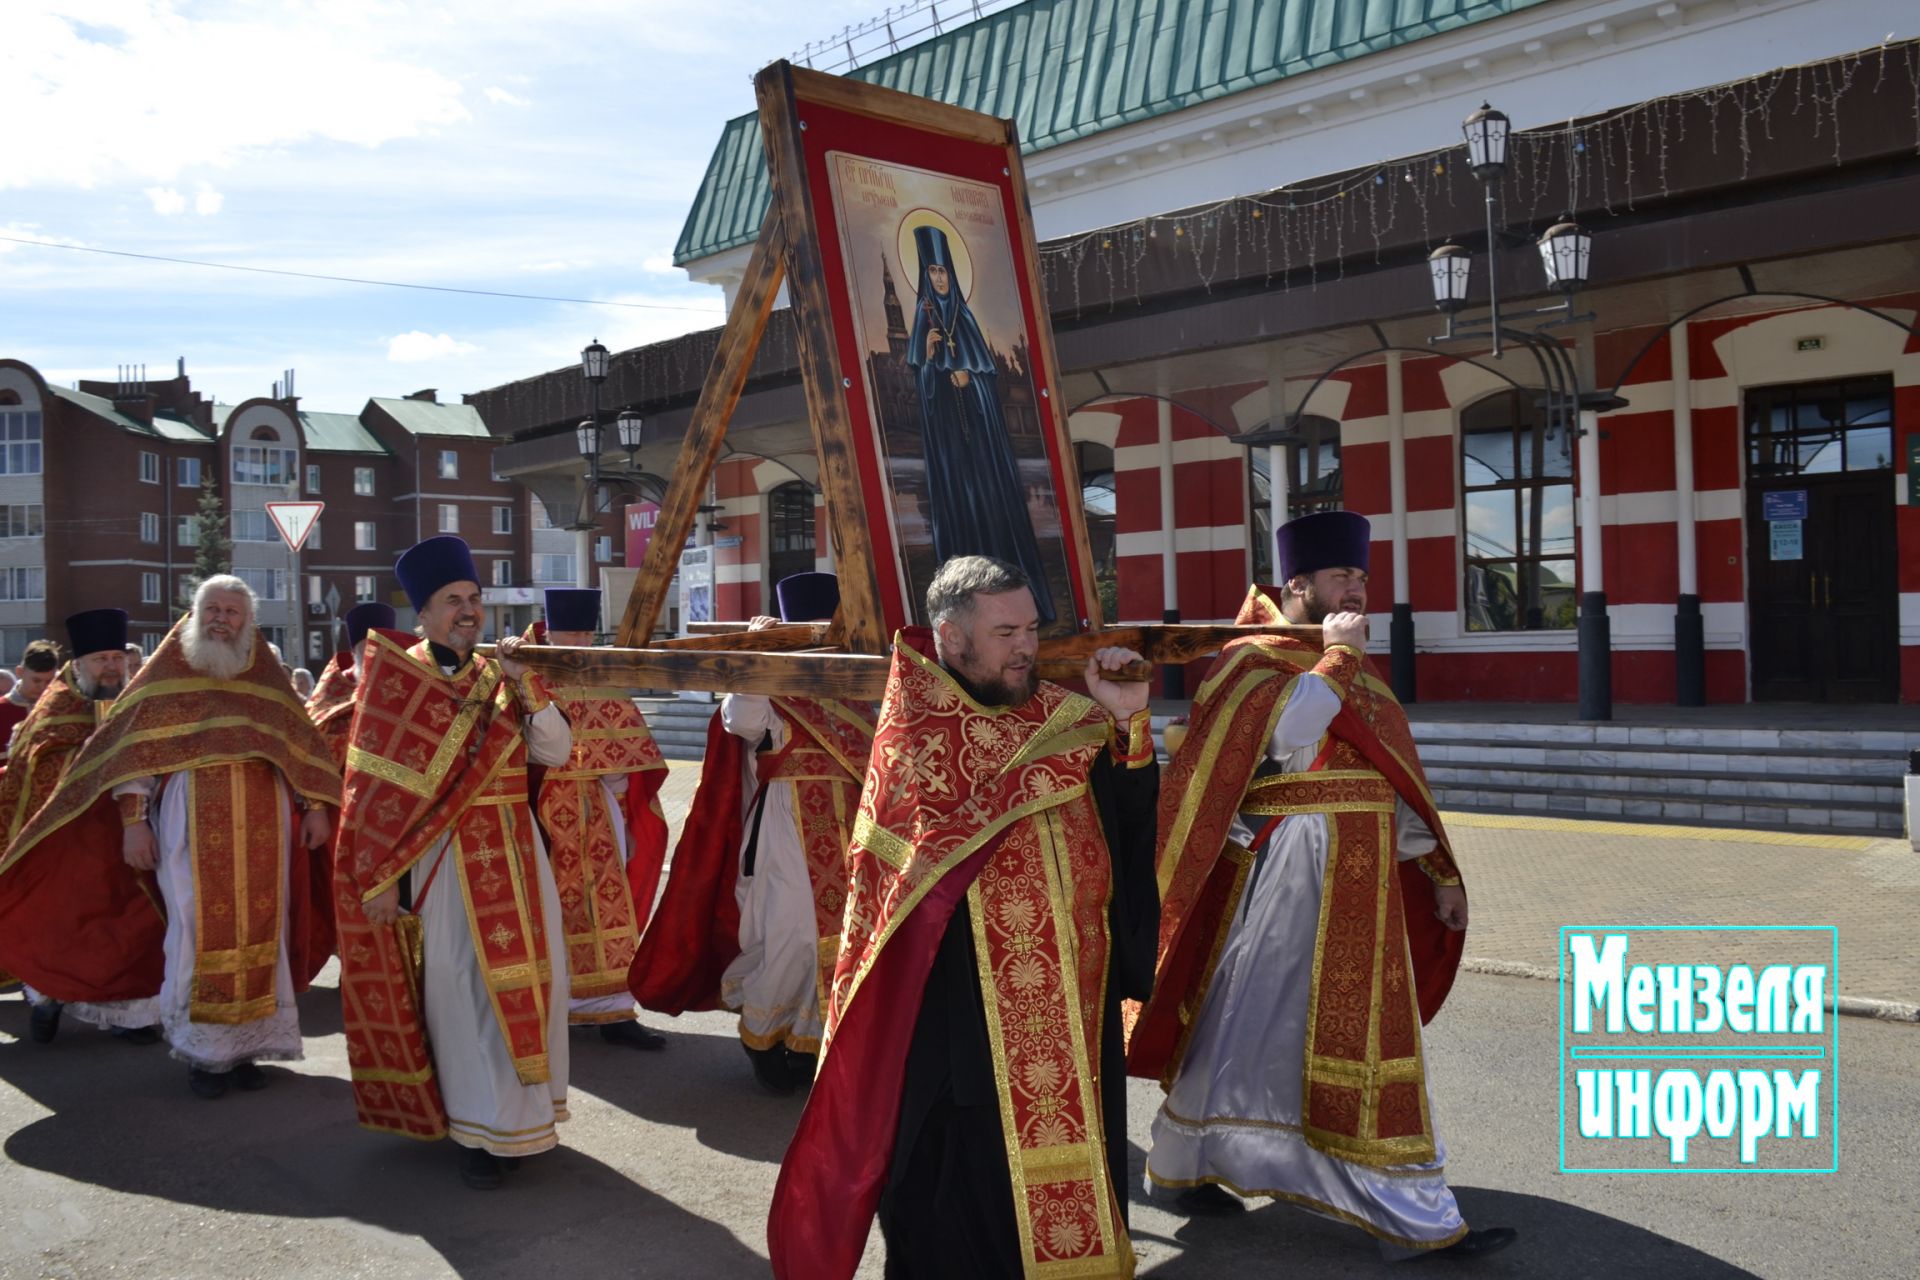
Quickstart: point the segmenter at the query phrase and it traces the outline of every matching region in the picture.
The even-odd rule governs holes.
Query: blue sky
[[[143,362],[160,378],[184,355],[195,386],[230,403],[268,391],[283,369],[294,367],[304,408],[353,412],[369,397],[439,387],[443,399],[570,363],[595,335],[616,350],[722,322],[720,291],[692,284],[669,260],[688,206],[724,120],[753,108],[749,77],[755,68],[882,11],[884,0],[541,0],[203,0],[3,0],[0,4],[0,120],[9,121],[0,177],[0,235],[134,252],[425,284],[654,304],[648,310],[508,300],[305,281],[167,265],[0,241],[0,355],[26,360],[55,382],[112,377],[117,364]]]

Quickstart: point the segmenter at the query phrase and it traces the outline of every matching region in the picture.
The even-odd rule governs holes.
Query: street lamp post
[[[1525,349],[1536,363],[1544,389],[1547,426],[1569,430],[1580,443],[1579,485],[1582,511],[1580,523],[1581,592],[1578,625],[1579,717],[1586,721],[1612,718],[1610,628],[1601,570],[1597,415],[1625,404],[1618,396],[1582,391],[1576,360],[1548,331],[1558,326],[1593,321],[1593,314],[1575,314],[1575,293],[1588,282],[1593,238],[1568,216],[1534,241],[1548,284],[1562,295],[1558,303],[1502,315],[1493,254],[1498,248],[1528,244],[1527,238],[1510,235],[1497,225],[1497,185],[1506,171],[1510,120],[1485,103],[1462,123],[1471,170],[1485,187],[1488,255],[1488,308],[1486,316],[1462,321],[1468,302],[1473,255],[1458,244],[1443,245],[1428,256],[1435,305],[1446,317],[1446,333],[1429,339],[1429,344],[1462,340],[1490,340],[1492,356],[1502,358],[1505,344]],[[1541,625],[1538,607],[1529,609],[1528,624]],[[1515,328],[1515,321],[1534,321],[1529,328]]]
[[[577,427],[578,448],[586,464],[585,492],[580,507],[579,521],[576,525],[576,587],[590,588],[592,580],[592,541],[596,525],[602,431],[600,424],[600,390],[609,373],[610,351],[596,339],[581,351],[582,370],[590,390],[590,417]]]

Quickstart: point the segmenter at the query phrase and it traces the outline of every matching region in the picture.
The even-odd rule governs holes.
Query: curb
[[[1838,1013],[1844,1016],[1862,1017],[1891,1022],[1920,1023],[1920,1004],[1906,1002],[1842,995],[1837,1000]],[[1460,970],[1492,976],[1513,977],[1557,982],[1560,976],[1558,970],[1514,961],[1468,957],[1461,961]]]

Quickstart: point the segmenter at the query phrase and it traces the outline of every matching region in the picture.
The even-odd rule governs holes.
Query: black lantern
[[[597,422],[589,419],[581,421],[576,429],[576,436],[579,452],[583,459],[592,462],[599,457],[601,450],[601,428]]]
[[[1498,179],[1504,172],[1507,162],[1510,121],[1508,116],[1484,102],[1482,107],[1467,117],[1462,126],[1469,152],[1470,166],[1475,176],[1486,182]]]
[[[608,348],[598,342],[597,338],[581,351],[582,372],[589,382],[597,385],[605,380],[608,375],[610,354]]]
[[[1570,220],[1560,222],[1547,230],[1537,243],[1549,284],[1569,295],[1586,284],[1589,276],[1592,236]]]
[[[636,411],[630,408],[621,411],[616,421],[617,434],[621,447],[630,455],[636,452],[643,444],[644,418]]]
[[[1434,250],[1428,259],[1436,308],[1444,312],[1458,312],[1466,305],[1472,259],[1469,251],[1456,244],[1446,244]]]

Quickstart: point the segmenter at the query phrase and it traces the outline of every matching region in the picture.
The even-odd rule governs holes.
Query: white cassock
[[[81,1019],[109,1026],[134,1027],[160,1026],[174,1056],[201,1070],[224,1072],[245,1061],[292,1061],[304,1057],[287,945],[287,889],[292,869],[281,877],[277,957],[275,963],[275,1011],[263,1018],[239,1024],[197,1023],[189,1018],[197,951],[194,866],[188,839],[188,771],[124,781],[111,790],[114,797],[136,793],[148,797],[150,820],[158,847],[156,877],[166,910],[163,984],[157,998],[100,1004],[70,1003],[66,1010]],[[283,778],[275,772],[282,864],[289,865],[292,853],[292,796]]]
[[[741,1012],[741,1039],[755,1050],[783,1043],[798,1053],[816,1053],[823,1030],[817,987],[819,937],[813,891],[796,817],[793,783],[775,779],[766,788],[752,875],[745,874],[744,852],[735,895],[740,914],[739,953],[722,977],[721,999],[728,1008]],[[752,840],[752,801],[759,784],[754,749],[771,733],[771,751],[785,749],[791,729],[765,696],[734,694],[723,699],[720,712],[725,729],[749,743],[743,787],[748,800],[743,841]]]
[[[594,779],[603,791],[623,869],[631,855],[630,834],[625,818],[627,775],[619,774]],[[636,1005],[630,993],[621,992],[570,1001],[570,1011],[587,1024],[604,1023],[607,1015],[618,1014],[630,1017],[637,1013]],[[652,904],[635,903],[642,924]]]
[[[1179,1186],[1214,1180],[1248,1196],[1274,1196],[1370,1231],[1390,1257],[1450,1244],[1466,1227],[1444,1178],[1445,1149],[1435,1124],[1436,1163],[1375,1168],[1342,1160],[1308,1146],[1301,1133],[1305,1035],[1328,841],[1327,818],[1319,813],[1288,816],[1258,855],[1251,885],[1229,931],[1179,1074],[1155,1119],[1147,1167],[1149,1182]],[[1307,771],[1342,701],[1319,675],[1303,674],[1289,697],[1269,746],[1269,757],[1290,773]],[[1433,850],[1437,843],[1429,828],[1404,802],[1396,799],[1397,860],[1409,861]],[[1247,848],[1266,819],[1241,814],[1229,838]],[[1429,909],[1428,904],[1408,903],[1408,912]]]
[[[479,962],[455,867],[446,866],[432,879],[425,902],[415,905],[424,926],[423,994],[427,1037],[449,1122],[449,1136],[461,1146],[482,1148],[498,1156],[521,1156],[545,1151],[557,1145],[556,1124],[567,1118],[569,984],[561,909],[548,857],[536,824],[530,823],[551,972],[548,994],[548,1082],[531,1085],[520,1084]],[[524,719],[529,761],[548,767],[564,764],[571,754],[571,728],[556,704]],[[429,873],[446,855],[452,838],[449,832],[415,866],[412,883],[416,895]]]

